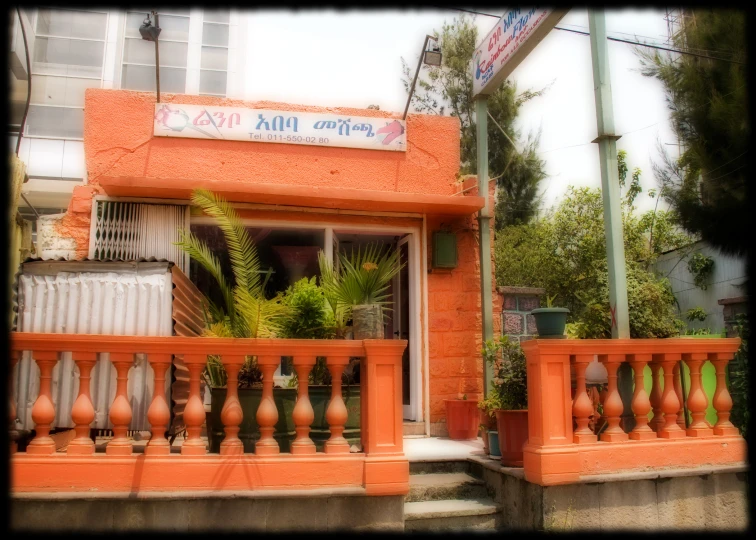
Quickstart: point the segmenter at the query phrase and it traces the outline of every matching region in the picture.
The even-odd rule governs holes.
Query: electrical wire
[[[606,37],[607,40],[630,44],[637,46],[645,47],[672,52],[684,55],[688,55],[692,56],[742,65],[747,64],[744,62],[720,58],[694,53],[673,48],[661,47],[662,46],[648,44],[636,41],[631,41],[613,37]],[[482,15],[499,19],[501,18],[501,16],[459,8],[439,8],[440,9],[444,9],[467,12],[478,15]],[[553,29],[571,32],[583,35],[589,36],[589,33],[577,30],[556,26]]]

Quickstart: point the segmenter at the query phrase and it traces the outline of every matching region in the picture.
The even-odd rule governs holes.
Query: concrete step
[[[494,502],[487,498],[480,498],[467,500],[440,500],[405,503],[405,531],[492,531],[497,529],[499,520],[500,510]]]
[[[419,474],[409,475],[410,491],[404,502],[415,502],[424,501],[462,499],[482,499],[488,496],[485,484],[482,480],[465,473],[433,473],[429,474]]]
[[[425,422],[403,421],[403,436],[425,436]]]
[[[442,459],[444,460],[424,461],[410,461],[410,475],[418,475],[444,473],[466,473],[470,472],[470,463],[466,460],[454,460]]]

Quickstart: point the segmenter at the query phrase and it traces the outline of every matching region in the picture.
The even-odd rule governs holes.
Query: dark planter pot
[[[502,465],[509,466],[522,467],[523,463],[523,445],[528,441],[528,423],[527,410],[497,410],[496,413],[498,436],[498,440],[501,453],[501,461]]]
[[[498,431],[493,430],[488,432],[487,437],[489,439],[490,455],[490,459],[501,459],[501,454],[499,442]]]
[[[567,315],[571,312],[566,308],[537,308],[530,313],[534,316],[539,338],[546,339],[561,339],[566,337],[564,333],[567,319]]]
[[[273,394],[278,412],[278,421],[275,427],[274,437],[282,453],[290,452],[290,444],[296,437],[295,426],[292,416],[297,397],[297,388],[275,388]],[[256,413],[262,397],[262,388],[239,389],[239,399],[243,413],[243,419],[238,437],[242,440],[245,453],[254,453],[255,442],[260,436],[256,417]],[[324,443],[331,435],[326,417],[326,413],[331,393],[331,386],[313,385],[309,387],[309,397],[315,416],[309,436],[315,444],[318,451],[322,451]],[[213,388],[211,392],[211,410],[206,419],[210,452],[219,452],[221,442],[225,436],[221,419],[221,413],[226,396],[226,388]],[[342,395],[349,414],[343,435],[350,445],[360,443],[360,387],[357,385],[343,386]]]
[[[446,421],[449,437],[453,440],[473,440],[477,438],[479,427],[479,411],[476,401],[472,400],[444,400],[446,409]]]
[[[365,304],[363,305],[354,305],[352,308],[353,330],[353,338],[356,340],[369,339],[384,339],[383,315],[382,306],[379,304]]]
[[[491,417],[485,410],[480,409],[479,412],[480,435],[482,439],[484,448],[484,452],[487,456],[489,453],[489,440],[488,433],[496,429],[496,421],[495,417]]]

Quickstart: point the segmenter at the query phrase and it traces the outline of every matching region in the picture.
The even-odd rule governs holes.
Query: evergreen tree
[[[546,90],[518,92],[515,85],[507,79],[493,94],[488,96],[488,110],[496,123],[488,120],[489,177],[497,179],[498,195],[496,209],[496,229],[506,225],[526,222],[536,214],[540,201],[537,184],[546,177],[545,162],[536,155],[538,137],[529,138],[522,153],[513,148],[513,142],[521,149],[520,134],[514,125],[520,106],[527,101],[542,94]],[[417,112],[454,116],[460,119],[460,174],[473,174],[477,173],[476,117],[471,64],[474,52],[480,40],[476,26],[465,15],[461,15],[450,24],[444,24],[440,33],[435,32],[442,54],[442,67],[423,65],[411,103]],[[402,58],[405,88],[408,92],[415,72]]]
[[[678,160],[673,160],[660,148],[663,159],[654,169],[665,198],[676,212],[682,225],[686,230],[727,253],[744,255],[749,242],[748,237],[747,177],[750,128],[748,116],[746,65],[745,12],[731,10],[691,10],[684,15],[682,29],[673,39],[678,48],[717,58],[709,59],[686,55],[670,55],[638,50],[644,75],[657,78],[664,84],[675,130],[684,150]]]

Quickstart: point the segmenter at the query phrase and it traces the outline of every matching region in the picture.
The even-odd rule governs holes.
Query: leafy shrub
[[[686,319],[691,322],[695,321],[699,321],[703,322],[706,319],[707,315],[704,309],[699,307],[692,308],[686,311]]]
[[[741,315],[738,319],[736,328],[741,339],[741,345],[734,358],[728,365],[730,384],[730,391],[733,401],[733,407],[731,411],[731,421],[740,431],[743,436],[748,439],[747,427],[749,422],[750,412],[749,389],[748,342],[751,335],[747,318]]]
[[[527,368],[525,355],[518,342],[512,340],[506,335],[496,340],[488,340],[485,344],[482,352],[485,359],[488,363],[492,364],[494,373],[491,395],[495,395],[490,404],[495,406],[497,398],[501,409],[510,410],[521,410],[527,408]]]
[[[325,307],[326,301],[322,288],[316,284],[316,277],[309,278],[305,277],[287,288],[282,297],[282,302],[291,309],[292,315],[283,322],[281,337],[303,339],[326,339],[332,337],[332,332],[327,324]]]
[[[693,276],[695,285],[702,290],[707,290],[707,282],[713,272],[714,266],[714,260],[711,258],[699,252],[697,252],[689,259],[687,267],[689,271]]]

